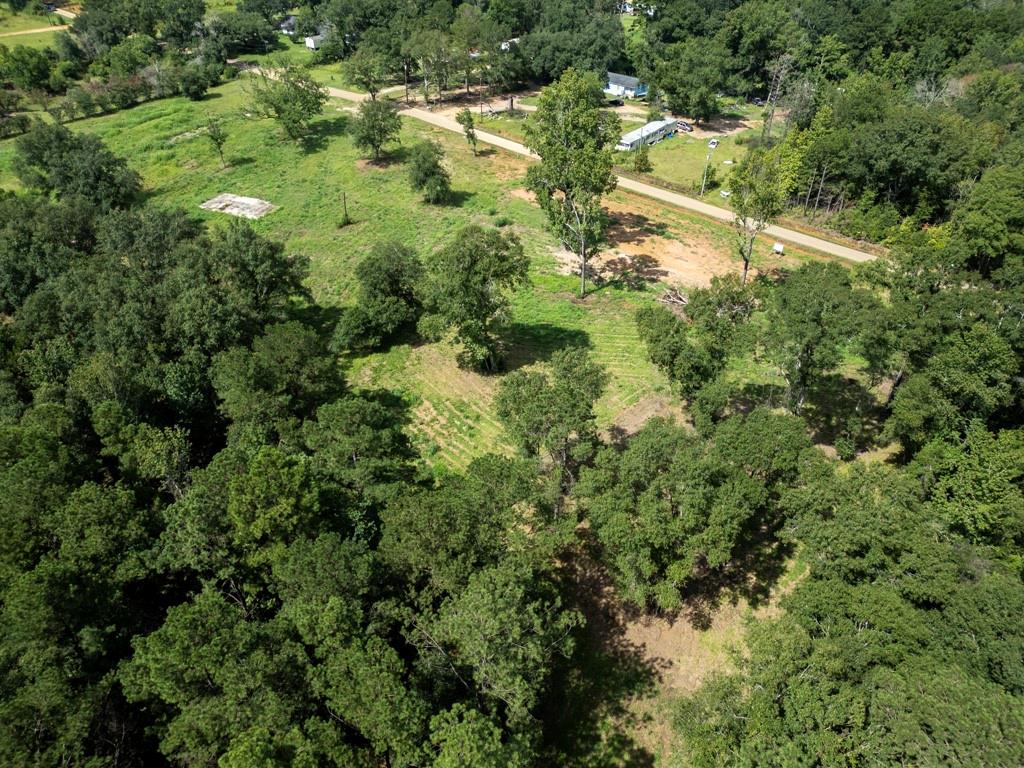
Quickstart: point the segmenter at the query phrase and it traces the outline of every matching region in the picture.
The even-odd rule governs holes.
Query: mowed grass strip
[[[67,27],[54,26],[51,31],[45,31],[26,34],[20,34],[7,37],[0,37],[0,45],[6,45],[9,49],[21,45],[29,48],[42,49],[53,46],[57,34]],[[45,26],[45,21],[44,23],[39,26]]]
[[[55,31],[69,27],[68,23],[60,24],[60,17],[55,14],[39,14],[24,12],[12,12],[5,6],[0,6],[0,35],[28,30],[38,29],[52,25]],[[16,38],[24,37],[18,34],[6,37],[0,37],[0,42],[11,47]]]

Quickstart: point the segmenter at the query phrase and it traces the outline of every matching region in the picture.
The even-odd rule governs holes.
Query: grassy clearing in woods
[[[667,378],[648,361],[633,321],[635,310],[661,293],[660,283],[609,281],[581,302],[575,296],[579,278],[567,273],[573,262],[546,229],[543,215],[522,188],[527,160],[485,147],[475,158],[460,135],[405,119],[400,144],[390,148],[386,161],[378,165],[367,162],[345,134],[355,105],[332,98],[305,148],[283,139],[273,121],[250,117],[244,75],[196,103],[179,97],[146,103],[114,114],[70,123],[71,128],[96,133],[141,174],[151,203],[178,205],[211,222],[225,222],[225,215],[199,210],[199,204],[223,192],[266,199],[280,208],[252,225],[260,232],[284,242],[288,251],[312,257],[308,286],[321,305],[339,307],[351,302],[354,267],[375,243],[393,239],[414,245],[425,259],[466,223],[498,225],[517,233],[531,259],[531,284],[514,296],[513,324],[508,335],[508,370],[542,361],[555,349],[570,344],[587,344],[612,378],[596,409],[603,428],[627,411],[645,412],[645,403],[664,398],[670,392]],[[431,465],[458,470],[485,452],[510,450],[490,405],[500,376],[484,376],[457,368],[452,348],[413,341],[348,361],[350,379],[362,386],[391,388],[406,395],[413,415],[412,432]],[[651,259],[697,259],[712,262],[714,274],[737,269],[728,227],[618,191],[608,200],[611,214],[630,224],[615,230],[606,255],[625,253]],[[413,143],[428,138],[442,143],[456,199],[445,206],[426,205],[410,190],[403,160]],[[228,134],[225,169],[204,133],[208,117],[219,118]],[[14,142],[0,142],[0,187],[19,186],[10,169]],[[766,241],[758,245],[760,265],[779,265]],[[354,224],[339,229],[342,192]],[[788,254],[784,263],[793,263],[807,255]]]
[[[178,98],[150,102],[119,113],[69,124],[73,129],[95,132],[142,175],[150,203],[182,206],[200,218],[223,223],[225,216],[200,210],[198,204],[222,192],[265,198],[281,208],[252,225],[260,232],[283,241],[288,251],[311,256],[309,286],[318,301],[332,307],[350,302],[353,268],[375,243],[393,238],[414,245],[425,258],[466,223],[499,224],[518,233],[533,261],[533,285],[517,294],[509,343],[510,367],[533,363],[565,343],[590,343],[598,360],[608,366],[614,378],[599,407],[602,420],[610,421],[619,409],[655,391],[667,391],[667,382],[648,361],[637,337],[631,314],[652,294],[608,286],[581,304],[573,298],[577,278],[557,273],[554,239],[546,232],[540,209],[512,192],[520,188],[524,162],[497,152],[474,158],[462,137],[407,120],[398,146],[392,148],[389,160],[380,166],[367,163],[344,134],[353,106],[333,99],[316,125],[311,150],[282,140],[274,122],[245,116],[249,105],[241,80],[217,88],[201,103]],[[415,418],[413,429],[432,463],[439,467],[462,468],[474,457],[504,447],[504,439],[489,404],[498,379],[457,369],[453,351],[442,345],[403,345],[350,362],[350,377],[362,385],[392,387],[408,395]],[[427,206],[410,190],[402,158],[413,143],[429,137],[443,144],[457,197],[456,205]],[[225,153],[229,166],[222,170],[215,151],[203,132],[208,116],[221,119],[228,136]],[[0,186],[11,189],[19,186],[11,170],[13,141],[0,142]],[[353,224],[339,230],[342,191],[346,193]]]

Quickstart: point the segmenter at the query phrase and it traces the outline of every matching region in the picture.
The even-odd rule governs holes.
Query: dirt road
[[[49,26],[10,32],[0,33],[0,38],[5,38],[23,35],[37,34],[65,29],[67,29],[66,25],[49,25]]]
[[[721,221],[731,222],[733,217],[731,212],[697,199],[625,177],[618,176],[618,187],[626,190]],[[764,231],[767,236],[857,263],[872,261],[878,257],[873,254],[790,229],[771,225]],[[461,133],[463,128],[452,118],[417,108],[402,110],[402,114],[444,129]],[[536,155],[532,153],[522,144],[509,139],[481,131],[476,131],[478,140],[520,155],[536,159]]]
[[[724,222],[732,222],[733,216],[731,212],[697,199],[625,177],[618,176],[618,186],[623,189]],[[852,262],[859,263],[874,261],[877,257],[873,254],[784,227],[772,225],[765,230],[766,235],[775,239],[808,248]],[[456,133],[462,133],[462,126],[452,117],[416,107],[401,110],[401,114]],[[520,143],[494,134],[477,130],[476,134],[479,141],[498,147],[507,151],[535,159],[538,157]],[[369,98],[368,94],[327,87],[330,96],[358,103]],[[386,89],[390,92],[400,90],[401,85]]]

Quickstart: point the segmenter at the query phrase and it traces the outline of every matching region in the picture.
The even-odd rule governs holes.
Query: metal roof
[[[634,142],[676,123],[676,119],[665,119],[650,122],[641,127],[627,133],[622,136],[619,143],[622,144],[630,144]]]
[[[611,72],[607,72],[607,79],[610,84],[618,85],[626,88],[635,89],[642,84],[638,78]]]

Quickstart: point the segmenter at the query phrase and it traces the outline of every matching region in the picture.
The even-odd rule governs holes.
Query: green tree
[[[387,78],[388,73],[385,59],[378,51],[367,46],[360,46],[352,56],[342,64],[342,71],[345,78],[351,84],[361,88],[369,94],[371,100],[375,100]]]
[[[1010,405],[1014,399],[1012,380],[1019,368],[1019,362],[1011,347],[985,323],[977,323],[968,329],[951,334],[933,355],[923,370],[913,374],[898,389],[892,402],[892,413],[886,425],[889,434],[901,440],[906,451],[913,452],[936,436],[954,438],[962,433],[972,418],[986,421],[1000,409]]]
[[[381,151],[384,145],[397,139],[401,130],[401,120],[395,107],[389,102],[385,100],[372,100],[362,102],[359,107],[359,114],[353,122],[352,131],[353,141],[358,148],[371,150],[374,160],[379,160],[381,156]]]
[[[456,118],[457,122],[462,126],[467,142],[471,147],[474,155],[477,153],[477,139],[473,115],[469,108],[464,108],[458,112]]]
[[[758,409],[746,417],[734,416],[719,425],[707,443],[668,421],[655,418],[634,435],[622,451],[610,446],[599,453],[592,468],[584,469],[574,493],[601,543],[604,557],[624,600],[644,610],[653,605],[665,610],[679,609],[683,591],[701,569],[724,569],[743,548],[754,546],[763,535],[756,529],[774,530],[780,522],[772,512],[780,488],[794,480],[800,457],[810,445],[802,420]]]
[[[90,134],[73,133],[62,125],[40,123],[16,140],[13,167],[15,173],[23,184],[60,198],[79,198],[90,202],[102,211],[129,206],[134,202],[141,189],[139,175],[129,168],[126,162],[109,151],[100,139]]]
[[[736,234],[738,251],[743,263],[742,282],[746,282],[757,236],[765,229],[783,212],[787,198],[794,185],[799,159],[786,143],[769,150],[760,149],[750,152],[730,177],[730,202],[733,212],[733,227]]]
[[[240,751],[251,749],[250,740],[259,733],[272,753],[284,757],[304,750],[305,735],[294,725],[312,715],[311,698],[302,674],[307,664],[304,650],[281,621],[255,621],[211,587],[187,603],[171,608],[163,625],[153,633],[135,638],[133,658],[120,675],[129,701],[161,701],[160,748],[165,755],[184,762],[211,762],[229,754],[237,762]],[[241,714],[244,726],[233,719]]]
[[[450,175],[442,164],[443,156],[443,151],[438,143],[431,141],[425,141],[419,143],[412,148],[410,155],[409,177],[412,188],[422,193],[425,202],[433,204],[440,204],[446,202],[451,196]]]
[[[594,76],[568,69],[559,80],[542,91],[537,111],[527,125],[527,145],[542,158],[528,169],[527,185],[536,195],[553,231],[563,244],[577,255],[581,273],[580,296],[585,296],[588,264],[595,248],[603,241],[607,226],[607,218],[601,206],[601,197],[615,189],[612,148],[618,139],[620,126],[617,116],[602,108],[604,100],[600,85]]]
[[[428,338],[437,340],[447,338],[461,345],[460,360],[470,365],[493,371],[500,364],[502,347],[499,331],[509,322],[510,292],[527,282],[528,261],[518,240],[514,235],[504,235],[498,230],[469,225],[458,232],[452,241],[429,261],[422,294],[425,311],[419,322],[419,330]]]
[[[653,172],[653,166],[650,159],[649,149],[649,145],[643,142],[632,154],[632,163],[634,172],[642,174]]]
[[[666,47],[662,58],[656,63],[655,72],[656,83],[665,92],[669,109],[676,114],[687,115],[698,121],[707,120],[715,116],[719,110],[717,94],[725,84],[728,58],[727,53],[718,42],[695,37]]]
[[[222,169],[226,168],[226,164],[223,152],[224,146],[227,140],[227,134],[220,120],[208,118],[206,135],[217,153],[220,160]]]
[[[701,387],[714,381],[727,365],[740,340],[740,328],[750,319],[755,307],[754,292],[734,276],[714,277],[709,288],[691,290],[687,296],[685,316],[680,317],[665,307],[655,306],[641,308],[636,315],[637,329],[652,362],[664,371],[677,386],[684,398],[693,401]]]
[[[343,313],[335,330],[332,342],[336,349],[376,348],[402,327],[414,323],[420,315],[421,307],[417,294],[423,277],[423,266],[414,251],[396,242],[377,243],[365,259],[358,264],[355,271],[358,284],[356,305]]]
[[[555,351],[550,362],[550,373],[534,370],[517,370],[502,380],[495,398],[495,411],[512,439],[529,455],[537,455],[542,449],[570,481],[574,470],[593,450],[596,439],[596,421],[594,406],[608,382],[608,376],[603,368],[591,360],[588,352],[581,347]]]
[[[867,318],[874,315],[874,306],[867,295],[853,290],[848,271],[834,263],[810,263],[792,272],[774,288],[771,296],[769,314],[771,331],[769,335],[769,354],[783,372],[788,385],[786,399],[791,409],[799,414],[808,393],[817,379],[840,363],[844,343],[852,341]]]
[[[256,114],[276,120],[284,133],[289,139],[297,141],[309,134],[311,121],[322,112],[327,100],[327,89],[313,78],[308,68],[283,59],[270,62],[268,69],[257,74],[249,83],[253,109]]]
[[[453,708],[435,716],[431,721],[431,740],[439,752],[433,764],[437,768],[460,768],[468,764],[482,768],[525,768],[529,763],[529,753],[516,743],[503,743],[501,728],[489,717],[478,710],[457,703]]]
[[[1009,552],[1024,538],[1024,492],[1021,481],[1024,476],[1024,434],[1019,430],[1005,430],[996,435],[989,433],[979,421],[968,426],[964,440],[952,444],[941,440],[931,442],[919,452],[911,466],[927,485],[929,501],[950,527],[976,544],[994,544]]]
[[[261,444],[272,442],[275,437],[279,441],[297,444],[301,422],[314,414],[319,404],[338,394],[342,386],[332,357],[328,356],[315,332],[303,323],[293,321],[269,326],[264,333],[253,341],[251,348],[235,347],[216,355],[211,373],[220,401],[220,411],[232,422],[231,433],[236,439]]]
[[[47,88],[49,82],[51,69],[51,63],[44,51],[22,45],[16,45],[10,49],[0,44],[0,78],[10,82],[23,91],[28,91]]]
[[[569,631],[583,623],[582,615],[561,609],[560,602],[553,589],[535,574],[528,565],[509,559],[495,567],[479,571],[471,575],[465,589],[457,596],[445,602],[439,612],[434,637],[454,650],[450,655],[456,658],[484,699],[503,704],[507,709],[507,717],[513,724],[528,721],[542,691],[551,660],[556,655],[569,655],[573,642]]]

